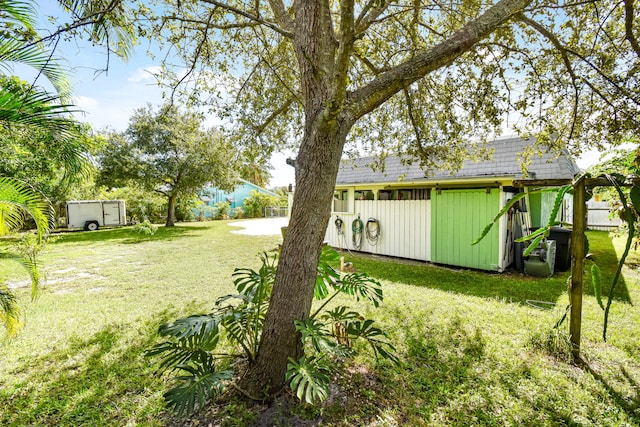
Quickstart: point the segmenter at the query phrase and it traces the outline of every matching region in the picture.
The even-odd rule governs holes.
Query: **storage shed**
[[[464,162],[463,167],[455,173],[437,171],[427,176],[416,161],[410,166],[397,157],[387,157],[384,170],[370,168],[376,158],[364,158],[344,161],[338,173],[331,218],[324,239],[334,247],[378,254],[491,271],[504,271],[514,260],[514,238],[536,226],[550,213],[554,197],[533,195],[526,198],[519,208],[502,217],[499,222],[478,245],[470,245],[498,212],[516,193],[529,190],[526,180],[571,180],[580,170],[567,153],[534,155],[528,167],[528,176],[523,176],[518,156],[533,142],[510,136],[490,142],[488,148],[494,150],[490,160]],[[571,222],[571,199],[567,198],[559,214],[559,220]]]

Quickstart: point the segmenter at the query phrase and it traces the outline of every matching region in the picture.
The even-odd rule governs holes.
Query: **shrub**
[[[214,207],[208,205],[204,202],[200,201],[193,209],[194,216],[197,221],[206,221],[214,219],[216,211]]]
[[[226,201],[222,201],[215,203],[214,207],[215,211],[214,215],[215,219],[228,219],[230,214],[230,203]]]
[[[165,400],[181,415],[194,412],[223,391],[235,373],[231,370],[231,366],[242,366],[237,359],[242,357],[249,365],[255,361],[260,343],[262,330],[276,273],[277,255],[261,255],[262,265],[258,271],[246,268],[236,269],[233,275],[237,294],[223,297],[217,300],[211,313],[192,316],[161,325],[158,333],[165,339],[146,353],[151,356],[161,356],[160,368],[180,371],[175,387],[165,393]],[[297,360],[290,359],[286,379],[295,395],[301,400],[312,403],[327,399],[330,382],[330,374],[336,360],[351,358],[357,354],[355,344],[359,341],[367,342],[376,356],[397,362],[393,346],[388,342],[386,333],[374,325],[374,321],[345,306],[325,308],[338,294],[345,294],[357,300],[364,299],[371,301],[376,308],[383,299],[381,283],[359,272],[342,275],[329,265],[338,261],[339,255],[331,247],[324,247],[320,260],[314,298],[325,301],[307,319],[294,322],[304,343],[304,355]],[[230,344],[238,353],[217,350],[221,341]]]
[[[145,235],[149,236],[155,234],[158,228],[158,226],[154,224],[150,223],[150,220],[146,220],[133,226],[132,229],[135,232]]]
[[[245,217],[245,212],[243,208],[238,206],[239,207],[234,208],[232,213],[232,217],[236,219],[240,219]]]
[[[252,190],[250,193],[249,197],[245,198],[243,203],[246,216],[250,218],[257,218],[264,217],[264,211],[266,207],[278,207],[281,199],[278,197]]]

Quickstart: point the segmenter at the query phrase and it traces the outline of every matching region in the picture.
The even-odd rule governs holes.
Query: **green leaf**
[[[329,371],[319,358],[302,356],[297,362],[290,357],[285,376],[286,380],[297,397],[300,400],[310,404],[323,401],[327,398],[330,384]]]
[[[319,300],[327,297],[329,293],[328,287],[335,287],[340,278],[340,273],[335,270],[331,265],[331,263],[337,263],[341,257],[336,250],[327,245],[328,246],[323,246],[317,269],[316,284],[315,282],[314,293],[315,298]]]
[[[491,222],[485,226],[479,237],[471,244],[476,245],[488,234],[492,227],[497,221],[501,217],[508,212],[511,207],[515,205],[518,201],[526,197],[527,193],[517,193],[513,198],[509,200],[501,210],[496,214]]]
[[[359,301],[362,298],[370,300],[377,308],[383,299],[382,286],[380,282],[363,273],[350,273],[342,278],[339,282],[338,289],[342,292],[348,295],[353,296]]]
[[[337,347],[337,343],[323,323],[316,319],[310,318],[303,321],[297,320],[294,323],[297,331],[301,334],[303,343],[309,340],[315,350],[321,353],[328,351],[333,353],[333,349]]]
[[[210,367],[193,367],[186,365],[177,366],[187,374],[177,377],[177,385],[166,392],[164,397],[170,407],[177,412],[179,417],[192,414],[197,410],[203,408],[208,401],[213,399],[219,394],[225,390],[224,381],[230,380],[233,375],[233,371],[228,370],[216,371]]]

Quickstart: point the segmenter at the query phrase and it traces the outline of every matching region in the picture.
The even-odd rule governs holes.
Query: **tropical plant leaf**
[[[317,269],[316,283],[314,289],[314,297],[319,300],[326,298],[329,294],[329,288],[336,286],[336,285],[340,279],[340,273],[333,268],[331,264],[339,263],[340,256],[338,252],[330,246],[326,245],[322,249]]]
[[[529,256],[533,251],[535,249],[536,249],[542,240],[545,239],[545,234],[540,234],[531,242],[523,252],[522,256],[525,257]]]
[[[337,347],[338,343],[333,338],[323,323],[316,319],[309,318],[303,321],[297,320],[294,323],[296,328],[301,335],[303,343],[305,343],[309,340],[314,349],[318,352],[321,353],[328,351],[333,353],[333,349]]]
[[[348,307],[344,306],[339,306],[325,312],[321,317],[322,318],[334,322],[341,322],[357,320],[361,320],[364,318],[357,312],[352,310]]]
[[[8,336],[12,337],[16,335],[21,326],[20,317],[20,309],[14,293],[4,283],[0,283],[0,321],[4,326]]]
[[[182,370],[187,374],[177,377],[177,385],[166,392],[164,397],[168,404],[177,412],[178,416],[189,415],[202,408],[209,401],[213,399],[225,389],[225,382],[231,379],[234,372],[229,370],[215,371],[212,366],[206,367],[194,367],[186,365],[180,365],[176,367]]]
[[[319,358],[302,356],[297,362],[290,357],[285,378],[298,399],[310,404],[323,401],[327,398],[330,384],[329,371]]]
[[[348,295],[355,297],[358,301],[362,298],[371,301],[375,307],[378,307],[383,298],[382,286],[380,282],[363,273],[351,273],[341,278],[338,286],[340,291]]]
[[[219,326],[220,320],[217,316],[213,316],[208,314],[202,314],[200,315],[195,315],[173,321],[159,326],[158,334],[164,337],[171,337],[183,342],[192,347],[197,347],[207,351],[215,348],[219,339]]]
[[[374,321],[370,319],[362,321],[357,321],[348,323],[347,328],[347,332],[352,339],[362,338],[368,342],[374,351],[376,358],[380,356],[393,362],[398,364],[399,360],[395,353],[395,347],[387,341],[388,335],[382,330],[374,326],[373,327]]]
[[[0,177],[0,236],[6,234],[11,231],[20,229],[24,223],[24,220],[28,217],[32,218],[35,223],[38,242],[40,243],[53,223],[53,211],[49,202],[45,197],[27,184],[9,177]]]
[[[241,268],[235,269],[233,275],[234,281],[237,291],[245,296],[254,303],[259,304],[270,297],[271,291],[275,278],[277,266],[277,254],[269,255],[264,251],[260,256],[262,262],[261,267],[258,271],[247,268]]]
[[[475,245],[479,243],[489,232],[498,219],[508,212],[510,208],[516,204],[520,200],[526,197],[527,193],[517,193],[513,198],[509,200],[501,210],[496,214],[491,222],[485,226],[479,237],[470,245]]]

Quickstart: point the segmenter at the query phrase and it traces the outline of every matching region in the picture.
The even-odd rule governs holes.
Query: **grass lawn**
[[[340,371],[330,401],[317,408],[300,405],[290,408],[297,418],[311,420],[306,425],[350,426],[439,425],[640,426],[640,294],[638,253],[632,253],[611,311],[608,342],[602,340],[602,314],[589,283],[585,285],[583,349],[586,367],[567,363],[566,336],[551,329],[567,308],[567,272],[548,279],[533,279],[516,273],[496,274],[451,269],[371,256],[344,255],[356,268],[383,281],[386,299],[382,308],[360,307],[389,331],[402,362],[397,367],[363,355]],[[47,286],[38,300],[29,303],[27,287],[17,289],[26,317],[26,325],[17,338],[0,343],[0,425],[76,426],[177,425],[161,399],[169,380],[155,376],[156,362],[142,354],[156,342],[155,331],[161,322],[208,309],[217,297],[233,292],[231,273],[235,267],[258,266],[258,252],[274,249],[281,240],[280,236],[249,236],[233,234],[225,221],[179,225],[172,229],[161,227],[153,237],[136,236],[128,228],[61,234],[47,247],[42,259]],[[591,249],[606,278],[611,275],[623,242],[612,244],[606,233],[594,232],[590,234]],[[235,401],[224,406],[213,406],[218,426],[250,425],[257,416],[257,410]],[[11,284],[27,283],[27,275],[13,265],[0,263],[0,277],[8,277]],[[191,423],[204,425],[205,414]]]

